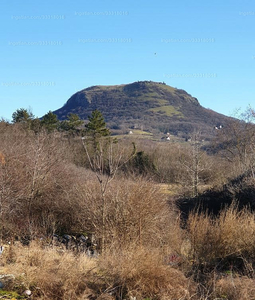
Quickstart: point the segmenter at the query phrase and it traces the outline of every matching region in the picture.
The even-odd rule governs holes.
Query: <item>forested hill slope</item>
[[[171,87],[163,83],[148,81],[140,81],[129,84],[107,86],[93,86],[80,91],[71,96],[64,106],[54,112],[61,120],[66,119],[69,113],[73,113],[78,114],[81,118],[86,120],[93,110],[97,109],[101,111],[107,123],[110,128],[137,128],[150,131],[154,131],[189,134],[198,129],[210,135],[214,126],[223,125],[229,118],[223,115],[201,106],[198,100],[183,90]]]

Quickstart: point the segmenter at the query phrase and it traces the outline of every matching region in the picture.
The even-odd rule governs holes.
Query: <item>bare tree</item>
[[[225,127],[217,131],[217,134],[215,144],[216,149],[218,150],[227,161],[231,162],[235,173],[243,173],[247,171],[251,171],[254,178],[255,164],[255,123],[254,125],[255,118],[255,114],[253,109],[249,106],[244,113],[238,114],[236,119],[232,119]]]
[[[179,171],[179,178],[178,180],[186,189],[191,191],[191,195],[194,197],[198,196],[199,186],[204,183],[205,173],[209,171],[211,167],[211,163],[206,154],[201,148],[203,143],[201,140],[201,136],[199,132],[194,132],[191,138],[190,147],[185,149],[180,150],[179,161],[180,168]]]
[[[102,231],[101,241],[101,250],[104,251],[105,243],[106,212],[106,193],[109,183],[113,180],[116,175],[117,171],[125,164],[134,156],[136,151],[135,145],[133,142],[133,149],[128,157],[124,158],[124,148],[121,149],[120,145],[116,139],[110,137],[110,131],[106,127],[102,114],[97,110],[93,112],[91,117],[89,118],[90,122],[86,125],[87,129],[87,136],[82,138],[82,143],[91,169],[95,174],[97,179],[100,186],[101,202]]]

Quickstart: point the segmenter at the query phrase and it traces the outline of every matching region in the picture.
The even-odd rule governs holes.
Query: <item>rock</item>
[[[13,274],[2,274],[1,276],[0,274],[0,278],[1,288],[3,288],[7,289],[14,283],[15,277]]]
[[[23,294],[27,296],[31,296],[32,293],[31,290],[27,289],[28,290],[25,290]]]

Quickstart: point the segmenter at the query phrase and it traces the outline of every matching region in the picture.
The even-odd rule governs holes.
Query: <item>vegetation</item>
[[[78,115],[71,113],[67,116],[67,120],[62,121],[60,124],[60,129],[64,131],[68,131],[73,133],[77,132],[82,125],[83,125],[83,121],[80,119]]]
[[[177,110],[174,106],[169,105],[167,106],[162,106],[150,109],[150,111],[156,112],[162,114],[166,114],[168,116],[178,116],[179,118],[182,117],[182,113]]]
[[[59,119],[58,121],[57,115],[56,115],[50,111],[47,114],[42,117],[41,125],[46,128],[49,132],[53,131],[58,128],[59,124]]]
[[[29,111],[25,109],[21,108],[22,109],[17,109],[12,115],[12,122],[14,123],[18,123],[20,122],[25,123],[29,122],[34,119],[34,115]]]
[[[37,133],[41,131],[41,129],[45,129],[49,133],[57,130],[60,131],[65,131],[71,133],[82,133],[81,127],[84,122],[80,119],[78,115],[71,113],[67,115],[67,120],[61,121],[58,119],[57,115],[50,111],[46,114],[40,119],[39,118],[35,118],[33,113],[26,109],[22,108],[15,111],[12,116],[12,123],[17,123],[21,124],[25,128],[30,129]]]
[[[0,257],[1,261],[0,283],[4,286],[0,295],[4,299],[78,299],[175,300],[254,299],[255,234],[254,199],[255,192],[253,162],[254,150],[247,141],[252,143],[255,130],[251,121],[243,120],[228,124],[215,135],[215,142],[211,144],[203,140],[203,134],[197,131],[192,134],[190,142],[162,142],[145,139],[138,140],[114,138],[107,127],[102,113],[97,110],[91,113],[88,123],[83,127],[77,116],[71,114],[66,122],[59,121],[51,111],[40,120],[31,116],[20,122],[0,122],[0,239],[4,249]],[[229,128],[235,129],[236,136],[228,137]],[[246,112],[251,118],[255,112],[251,109]],[[66,238],[70,239],[70,246],[62,242]],[[30,291],[33,296],[28,296],[24,291]]]
[[[189,135],[195,130],[200,130],[202,135],[212,139],[214,135],[213,127],[221,124],[225,125],[230,118],[204,108],[199,104],[198,100],[182,90],[165,85],[167,84],[148,81],[139,81],[130,84],[110,86],[93,86],[78,92],[72,96],[63,107],[54,112],[60,120],[65,120],[69,113],[75,113],[85,120],[91,115],[92,111],[96,108],[102,112],[106,121],[108,127],[120,134],[122,134],[132,129],[136,129],[148,131],[156,135],[169,132],[176,135],[185,136]]]

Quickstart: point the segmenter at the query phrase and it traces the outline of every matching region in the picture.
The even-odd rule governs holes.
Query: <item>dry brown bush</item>
[[[216,282],[215,291],[214,293],[215,297],[222,299],[235,300],[254,300],[255,298],[255,280],[247,277],[245,276],[241,276],[235,277],[229,276],[221,279]]]
[[[102,237],[103,224],[101,187],[96,178],[94,173],[81,167],[77,167],[69,162],[69,150],[66,140],[58,133],[47,134],[43,132],[36,134],[16,125],[0,127],[1,143],[1,151],[5,157],[5,164],[0,166],[0,179],[2,188],[0,192],[0,214],[1,222],[4,226],[1,231],[7,235],[26,235],[33,237],[40,235],[49,235],[55,232],[63,233],[80,232],[94,232],[100,241]],[[122,245],[135,241],[141,245],[169,245],[167,241],[172,240],[172,248],[180,248],[181,241],[175,231],[179,229],[178,217],[167,202],[167,198],[153,184],[138,178],[134,181],[115,178],[108,186],[104,198],[105,203],[104,208],[105,235],[109,245],[113,241]]]
[[[13,274],[16,278],[16,282],[14,286],[21,294],[25,289],[29,289],[32,291],[33,299],[54,299],[58,300],[77,299],[87,299],[85,296],[96,294],[88,287],[91,285],[98,279],[94,271],[98,261],[89,258],[85,255],[79,255],[75,256],[72,252],[63,252],[50,248],[43,248],[38,244],[34,242],[28,247],[24,247],[19,244],[14,245],[11,251],[15,253],[15,259],[8,263],[9,249],[5,257],[5,272]]]
[[[247,209],[239,211],[234,204],[232,206],[222,211],[218,218],[205,215],[201,215],[194,213],[189,216],[188,223],[188,232],[192,251],[193,259],[198,262],[204,265],[215,265],[222,266],[223,262],[230,261],[237,263],[238,260],[244,262],[254,258],[255,248],[255,215]]]
[[[68,153],[65,142],[62,140],[60,135],[55,133],[49,134],[42,132],[36,134],[32,132],[25,130],[17,125],[2,127],[0,127],[1,143],[1,151],[5,158],[5,164],[0,164],[0,215],[2,228],[1,232],[10,235],[25,235],[34,236],[38,234],[50,234],[57,230],[70,230],[77,221],[76,215],[79,210],[79,199],[75,198],[74,184],[79,170],[70,164],[67,159]]]
[[[153,142],[142,144],[138,142],[137,145],[137,149],[143,150],[150,158],[153,161],[157,171],[157,177],[152,177],[162,182],[182,185],[182,189],[181,194],[187,195],[191,194],[194,177],[194,163],[198,157],[197,165],[197,169],[199,177],[198,186],[198,191],[203,191],[205,185],[215,186],[221,185],[226,182],[227,179],[230,175],[229,171],[230,167],[229,163],[228,163],[219,156],[213,155],[208,155],[205,150],[200,149],[201,144],[199,144],[199,148],[197,152],[198,156],[194,157],[194,145],[188,142],[186,143],[153,143]]]
[[[12,246],[12,249],[6,249],[2,262],[2,269],[6,273],[14,275],[16,279],[13,285],[13,289],[22,294],[26,288],[32,291],[33,299],[52,299],[63,300],[72,299],[76,300],[89,299],[131,299],[131,296],[138,300],[147,298],[150,299],[165,299],[169,300],[173,299],[191,299],[191,295],[195,295],[196,284],[193,281],[186,278],[182,272],[164,263],[164,258],[161,251],[140,247],[134,244],[125,249],[105,251],[103,255],[98,258],[89,258],[85,255],[80,254],[76,255],[69,251],[62,251],[51,248],[44,248],[36,242],[32,242],[29,247],[21,246],[19,243]]]
[[[154,250],[134,245],[130,245],[130,248],[125,250],[118,250],[109,252],[105,252],[99,261],[99,266],[106,284],[106,288],[105,292],[110,292],[118,299],[124,299],[128,296],[136,297],[136,299],[169,299],[190,299],[195,289],[195,284],[187,279],[182,272],[165,264],[163,260],[162,255],[158,250]]]
[[[105,197],[105,231],[107,247],[118,244],[121,247],[125,247],[131,243],[136,243],[140,245],[160,247],[171,244],[171,248],[180,249],[181,242],[181,231],[179,224],[179,218],[173,207],[168,204],[167,197],[161,193],[160,189],[153,184],[138,178],[136,182],[128,180],[116,179],[109,184]],[[77,187],[78,193],[82,193],[83,197],[80,216],[84,223],[83,227],[95,233],[98,238],[102,237],[102,200],[98,183],[92,180],[85,185],[81,182]]]

